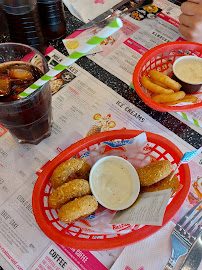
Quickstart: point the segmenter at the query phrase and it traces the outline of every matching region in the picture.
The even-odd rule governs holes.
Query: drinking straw
[[[189,115],[189,112],[184,113],[186,112],[175,112],[178,114],[184,118],[184,119],[188,120],[194,124],[199,127],[202,127],[202,123],[201,119],[199,120],[200,119],[196,120],[190,113]],[[200,116],[200,111],[199,114]]]
[[[69,66],[75,62],[84,55],[107,38],[113,34],[123,26],[123,24],[120,18],[116,18],[110,23],[94,36],[85,43],[80,46],[78,51],[75,51],[63,60],[51,70],[49,71],[36,81],[30,86],[18,95],[22,98],[24,98],[28,96],[32,93],[36,91],[36,90],[62,71]]]
[[[170,178],[169,181],[171,181],[175,174],[177,170],[180,166],[182,164],[186,164],[190,161],[196,156],[202,152],[202,145],[200,148],[194,151],[190,152],[186,152],[183,156],[175,169]]]

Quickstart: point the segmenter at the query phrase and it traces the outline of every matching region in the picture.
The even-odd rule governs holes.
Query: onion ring
[[[58,217],[60,221],[66,223],[70,223],[82,218],[86,217],[93,213],[98,207],[98,203],[95,197],[90,195],[87,195],[80,198],[77,198],[72,201],[69,202],[61,207],[58,213]]]
[[[69,181],[72,180],[71,175],[72,175],[79,172],[80,169],[87,163],[84,157],[83,159],[72,158],[62,163],[54,170],[50,180],[51,184],[53,188],[56,188]],[[78,175],[77,177],[73,177],[75,178],[79,178]],[[85,167],[89,168],[88,166]]]
[[[183,99],[185,96],[186,95],[185,92],[181,91],[177,92],[167,95],[163,94],[161,94],[152,96],[151,99],[156,102],[161,103],[165,103],[177,101]]]
[[[162,73],[155,70],[150,70],[149,73],[150,77],[155,80],[160,82],[161,83],[165,85],[169,88],[175,91],[179,91],[181,87],[181,85],[179,83],[172,79],[168,76]]]
[[[166,89],[162,87],[151,82],[151,81],[149,77],[143,76],[141,79],[141,84],[146,88],[154,93],[159,94],[169,94],[174,93],[174,91],[170,89]]]
[[[54,209],[58,209],[62,207],[61,206],[67,203],[74,198],[82,197],[82,196],[91,194],[91,191],[90,186],[88,181],[83,179],[75,179],[73,180],[68,182],[57,188],[50,194],[49,199],[49,207]]]

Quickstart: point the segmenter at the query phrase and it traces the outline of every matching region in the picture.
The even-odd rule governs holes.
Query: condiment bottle
[[[11,41],[18,43],[26,44],[36,48],[42,53],[44,53],[46,48],[45,44],[45,40],[42,34],[39,17],[38,13],[37,0],[17,0],[13,1],[7,0],[1,0],[7,21]]]
[[[4,37],[8,32],[6,19],[4,13],[3,8],[0,2],[0,42],[3,42]]]
[[[57,39],[63,36],[66,32],[66,22],[64,12],[64,8],[62,0],[38,0],[38,6],[40,19],[42,30],[44,37],[48,40],[52,40]]]

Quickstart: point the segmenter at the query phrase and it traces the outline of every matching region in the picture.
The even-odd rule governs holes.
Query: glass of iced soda
[[[0,46],[0,124],[10,132],[19,143],[24,143],[37,144],[42,140],[51,134],[52,110],[51,103],[52,99],[49,81],[47,83],[25,98],[20,98],[19,94],[41,77],[48,71],[48,65],[43,55],[38,51],[30,46],[16,43],[2,43]]]

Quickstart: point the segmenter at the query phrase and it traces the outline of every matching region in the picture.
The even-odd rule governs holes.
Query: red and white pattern
[[[144,226],[125,224],[121,224],[113,225],[109,223],[114,215],[114,211],[111,211],[103,207],[99,207],[98,210],[87,218],[74,223],[66,224],[59,221],[57,211],[58,210],[50,209],[48,205],[48,198],[52,190],[49,181],[45,187],[43,203],[44,207],[44,211],[49,221],[52,225],[64,235],[71,235],[77,238],[93,239],[95,241],[98,239],[107,239],[116,238],[142,228]],[[141,151],[133,151],[133,155],[131,157],[128,150],[128,156],[126,150],[128,146],[123,143],[122,150],[118,143],[118,150],[116,150],[116,147],[111,147],[111,151],[105,152],[104,150],[107,145],[103,142],[100,143],[81,150],[76,157],[79,158],[86,153],[90,151],[86,158],[90,165],[92,165],[99,159],[104,155],[113,155],[115,154],[120,156],[124,151],[124,157],[128,160],[136,167],[140,167],[153,161],[165,159],[171,161],[174,167],[176,167],[175,157],[171,155],[168,150],[154,143],[149,142],[143,147]],[[179,171],[177,176],[180,178]],[[102,225],[102,229],[100,228]]]

